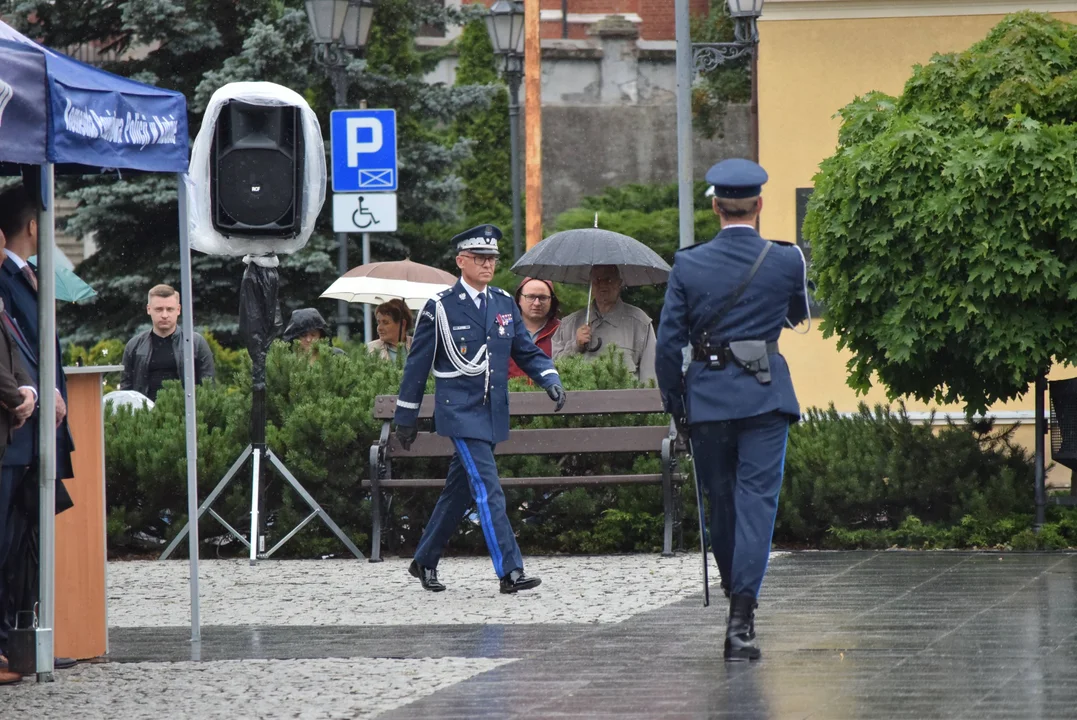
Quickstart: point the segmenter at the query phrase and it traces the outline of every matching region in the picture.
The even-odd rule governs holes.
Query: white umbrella
[[[347,302],[377,305],[393,299],[401,299],[411,310],[421,310],[426,302],[455,283],[456,278],[446,272],[408,260],[391,262],[370,263],[356,267],[338,279],[322,294],[322,298],[342,300]]]

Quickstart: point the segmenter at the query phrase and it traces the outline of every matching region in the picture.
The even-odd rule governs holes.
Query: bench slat
[[[502,487],[528,487],[570,485],[661,484],[663,479],[662,474],[643,474],[637,475],[573,476],[548,476],[544,477],[500,478]],[[395,478],[381,481],[380,485],[384,488],[439,488],[444,486],[446,478]],[[369,479],[363,478],[361,487],[370,487]]]
[[[508,440],[497,445],[496,455],[559,455],[579,453],[632,452],[660,452],[663,440],[669,435],[669,428],[665,426],[621,427],[535,429],[518,429],[511,432]],[[421,432],[409,450],[404,450],[399,444],[395,434],[390,437],[390,458],[423,457],[447,457],[453,455],[455,450],[451,439],[427,432]]]
[[[625,390],[609,390],[569,392],[565,407],[560,413],[555,413],[553,403],[544,392],[509,392],[510,416],[559,414],[566,415],[613,414],[636,413],[664,413],[660,392],[656,389],[629,389]],[[396,412],[397,395],[381,395],[376,397],[373,414],[376,420],[391,420]],[[434,395],[424,395],[418,418],[425,419],[433,417]]]

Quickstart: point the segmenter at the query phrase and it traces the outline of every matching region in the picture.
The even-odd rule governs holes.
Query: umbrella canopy
[[[36,165],[50,163],[79,168],[114,168],[164,172],[186,172],[188,163],[187,150],[188,135],[186,105],[183,94],[143,84],[99,70],[35,43],[0,20],[0,161]]]
[[[75,273],[73,264],[59,248],[54,245],[54,263],[56,284],[55,295],[57,300],[76,303],[94,298],[98,295],[95,290]],[[28,258],[28,263],[37,268],[37,255]]]
[[[589,285],[591,268],[597,265],[614,265],[619,267],[622,279],[626,287],[666,283],[671,268],[659,255],[642,243],[628,236],[598,228],[582,228],[556,233],[539,243],[520,258],[511,269],[515,274],[558,282]]]
[[[408,260],[370,263],[354,268],[336,280],[320,297],[324,298],[342,300],[352,303],[360,303],[376,305],[395,299],[403,300],[411,310],[420,310],[430,298],[455,284],[456,278],[450,273]]]

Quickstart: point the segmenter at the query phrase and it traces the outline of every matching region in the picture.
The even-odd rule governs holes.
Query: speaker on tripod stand
[[[202,127],[195,142],[187,183],[191,204],[188,224],[192,248],[209,254],[242,256],[246,266],[240,288],[239,328],[252,360],[252,402],[249,445],[198,509],[198,519],[206,511],[249,550],[251,564],[268,557],[318,516],[357,559],[364,556],[266,444],[266,356],[271,342],[280,332],[278,253],[290,253],[302,248],[312,233],[325,196],[326,172],[320,124],[306,102],[295,92],[271,83],[234,83],[217,90],[207,108]],[[269,550],[265,550],[263,462],[268,462],[307,503],[312,512]],[[250,533],[248,541],[210,506],[245,465],[248,458],[252,460]],[[161,556],[166,559],[187,533],[185,526]]]

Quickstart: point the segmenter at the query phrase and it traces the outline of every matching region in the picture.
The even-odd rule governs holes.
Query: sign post
[[[335,110],[331,112],[331,152],[334,231],[338,233],[342,243],[346,243],[348,233],[363,232],[363,264],[370,263],[370,249],[369,232],[395,232],[397,228],[396,191],[398,187],[397,139],[395,109],[361,109],[357,110]],[[373,337],[371,306],[364,305],[364,341],[369,344]]]

